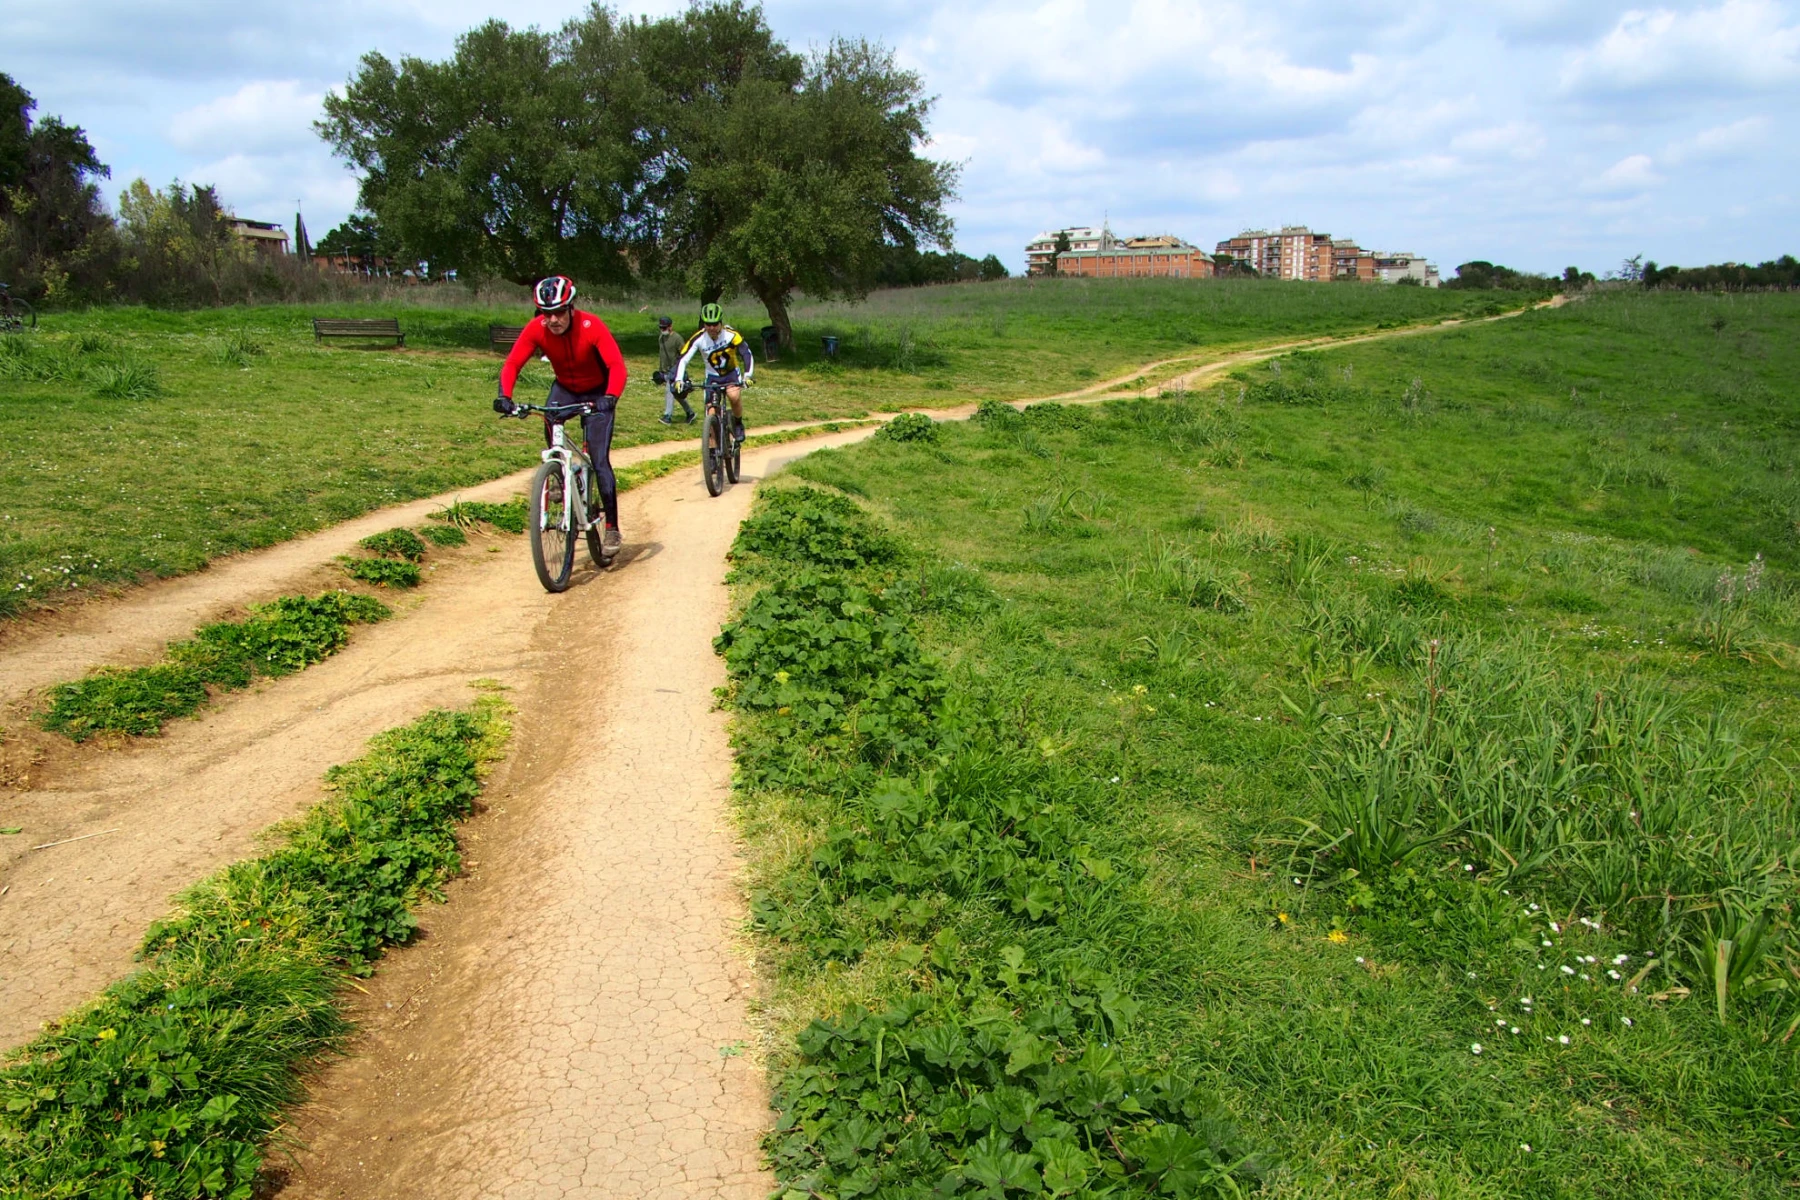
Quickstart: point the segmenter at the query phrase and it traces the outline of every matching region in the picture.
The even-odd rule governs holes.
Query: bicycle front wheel
[[[533,564],[542,585],[550,593],[560,593],[568,587],[575,550],[575,539],[571,527],[571,515],[566,497],[562,464],[546,461],[534,473],[529,492],[528,509],[530,544]]]
[[[702,463],[703,475],[709,494],[715,497],[722,493],[724,486],[724,465],[726,450],[726,439],[722,413],[719,408],[709,406],[703,427]]]
[[[4,314],[4,322],[7,327],[21,330],[36,328],[36,312],[29,303],[16,298],[10,298]]]

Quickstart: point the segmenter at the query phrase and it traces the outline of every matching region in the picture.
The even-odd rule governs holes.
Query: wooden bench
[[[491,324],[489,328],[491,349],[502,354],[509,353],[524,328],[497,324]]]
[[[392,338],[398,346],[404,347],[405,339],[396,318],[381,319],[314,319],[312,323],[317,343],[328,337],[341,338]]]

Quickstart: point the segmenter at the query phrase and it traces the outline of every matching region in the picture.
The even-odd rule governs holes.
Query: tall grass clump
[[[460,869],[454,825],[471,811],[486,764],[497,757],[508,734],[502,703],[488,697],[465,711],[436,711],[372,740],[366,755],[327,774],[331,797],[288,829],[280,849],[225,869],[182,895],[177,914],[151,927],[141,951],[145,966],[7,1057],[0,1069],[0,1195],[49,1200],[78,1197],[215,1197],[249,1200],[267,1143],[283,1125],[282,1109],[300,1098],[302,1072],[342,1043],[348,1028],[336,996],[350,977],[368,974],[385,946],[408,941],[417,924],[411,909]]]
[[[1558,913],[1580,913],[1633,945],[1649,947],[1666,978],[1712,994],[1717,984],[1746,1000],[1790,990],[1784,960],[1800,961],[1791,918],[1800,888],[1800,824],[1790,767],[1774,758],[1774,746],[1750,743],[1719,711],[1690,712],[1660,680],[1631,673],[1605,679],[1563,677],[1541,648],[1528,641],[1488,645],[1465,637],[1430,641],[1407,690],[1378,714],[1325,731],[1314,752],[1322,808],[1310,826],[1309,861],[1338,883],[1372,888],[1407,867],[1454,858]],[[1715,967],[1721,941],[1738,961]]]

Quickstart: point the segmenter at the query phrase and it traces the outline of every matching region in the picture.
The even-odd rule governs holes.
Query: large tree
[[[783,347],[794,344],[787,304],[797,289],[814,296],[867,294],[893,247],[950,246],[952,226],[943,206],[953,195],[956,168],[921,157],[930,105],[917,76],[897,68],[889,51],[864,41],[837,41],[805,60],[796,60],[771,39],[748,54],[689,55],[690,71],[723,83],[676,98],[668,122],[670,177],[680,182],[667,196],[660,242],[707,300],[742,285],[762,303]],[[760,20],[760,11],[731,4],[703,7],[645,30],[650,40],[691,47],[698,27]]]
[[[552,34],[491,21],[459,37],[453,57],[441,64],[405,57],[397,65],[378,53],[366,54],[342,96],[328,96],[318,132],[363,175],[360,201],[408,255],[430,261],[434,273],[453,268],[466,278],[498,276],[522,283],[558,271],[598,282],[630,278],[629,249],[649,236],[647,198],[646,85],[632,49],[632,30],[598,5]]]
[[[81,128],[49,116],[33,123],[34,99],[9,76],[0,72],[0,273],[24,294],[56,300],[97,296],[105,289],[116,250],[112,224],[94,180],[110,175]]]

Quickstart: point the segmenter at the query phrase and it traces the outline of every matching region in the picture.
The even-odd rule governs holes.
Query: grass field
[[[489,411],[499,359],[487,350],[487,324],[522,321],[519,309],[336,306],[166,312],[123,308],[48,316],[41,332],[0,346],[0,616],[89,587],[193,571],[218,555],[271,544],[376,507],[475,483],[531,463],[533,431],[496,422]],[[991,396],[1011,398],[1076,387],[1157,357],[1292,335],[1338,333],[1486,310],[1489,298],[1408,288],[1304,288],[1255,282],[1017,283],[877,294],[867,304],[802,307],[797,314],[800,354],[761,372],[748,406],[753,425]],[[618,445],[661,440],[660,396],[653,386],[655,311],[602,309],[621,339],[633,380],[620,411]],[[405,351],[313,343],[310,317],[398,315],[408,335]],[[842,337],[839,360],[820,361],[822,334]],[[731,314],[752,333],[761,319],[740,302]],[[539,365],[528,370],[524,394],[548,385]]]
[[[1800,1082],[1800,945],[1793,927],[1800,842],[1791,732],[1800,716],[1793,389],[1800,376],[1800,298],[1611,295],[1469,331],[1297,356],[1247,371],[1204,396],[1008,415],[807,457],[789,475],[842,491],[876,512],[902,541],[791,505],[739,542],[744,617],[722,641],[733,676],[742,819],[754,852],[754,909],[778,981],[769,1006],[782,1119],[770,1146],[785,1182],[848,1195],[1031,1194],[1527,1197],[1785,1195],[1799,1179],[1792,1099]]]

